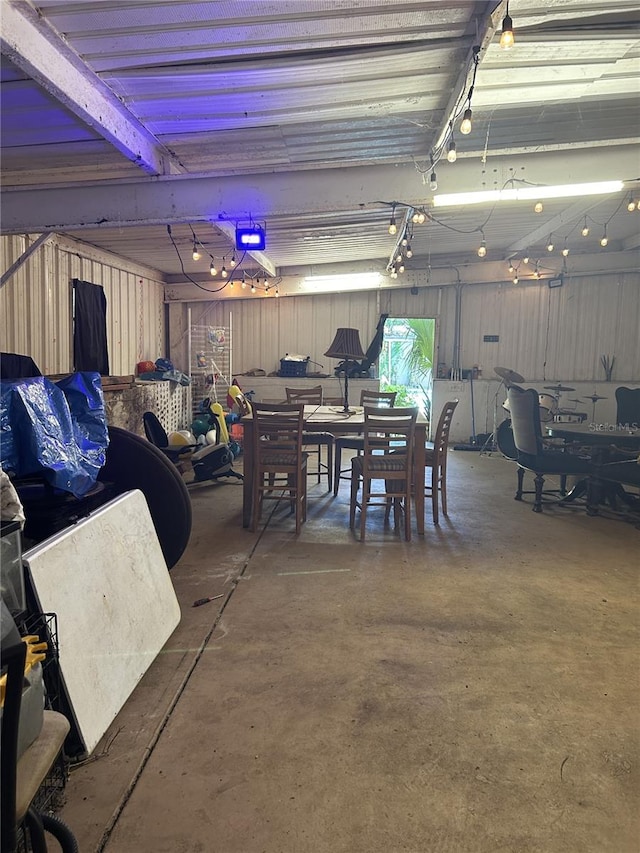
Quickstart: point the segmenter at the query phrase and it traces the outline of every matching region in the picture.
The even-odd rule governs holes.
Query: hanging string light
[[[507,0],[505,17],[503,18],[502,25],[502,30],[499,43],[501,48],[505,50],[512,48],[515,42],[513,28],[513,22],[509,14],[509,2]]]
[[[550,235],[548,240],[547,247],[547,251],[549,252],[553,252],[554,246],[553,239],[553,235]]]
[[[570,250],[567,243],[567,239],[565,236],[564,245],[562,251],[562,256],[567,257],[570,251]]]
[[[221,277],[223,278],[227,278],[228,274],[223,262],[223,265],[221,271]]]
[[[217,269],[215,265],[215,260],[213,256],[211,256],[210,273],[211,277],[217,275]]]
[[[460,127],[460,131],[462,134],[467,135],[471,132],[472,126],[472,111],[471,106],[479,60],[480,45],[475,45],[473,48],[473,62],[474,64],[473,75],[467,98],[467,104]]]
[[[635,211],[638,207],[638,202],[632,197],[630,197],[627,204],[627,209],[630,213],[631,212]]]
[[[481,258],[485,257],[487,253],[486,243],[484,233],[481,229],[482,238],[480,245],[477,251],[477,255]]]
[[[396,205],[394,203],[392,207],[392,212],[388,228],[388,233],[393,236],[397,233],[397,227],[395,215],[395,209]]]
[[[602,239],[601,237],[600,242],[601,247],[605,248],[608,244],[607,227],[605,223]]]
[[[581,233],[583,237],[587,237],[589,234],[589,227],[587,223],[587,219],[585,215],[583,229],[582,227]]]
[[[450,164],[456,162],[457,156],[456,146],[453,133],[453,128],[450,122],[450,137],[448,146],[447,159]]]
[[[539,200],[534,206],[534,212],[538,214],[543,212],[544,206],[543,208],[543,203]]]

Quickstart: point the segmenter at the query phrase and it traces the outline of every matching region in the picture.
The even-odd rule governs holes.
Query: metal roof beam
[[[421,176],[412,164],[364,166],[291,172],[217,177],[202,175],[181,175],[150,180],[97,182],[63,187],[4,189],[2,200],[2,233],[64,232],[96,227],[207,222],[214,224],[248,219],[271,221],[276,217],[380,208],[380,200],[395,199],[403,205],[428,209],[432,194],[423,184]],[[559,185],[594,180],[593,151],[574,151],[569,159],[563,151],[517,158],[505,157],[492,159],[492,177],[496,187],[513,178],[514,167],[518,165],[518,176],[540,185]],[[460,158],[455,165],[449,165],[440,178],[440,186],[443,193],[484,189],[481,163],[476,159]],[[637,154],[633,145],[609,149],[597,166],[598,181],[635,179],[637,171]]]
[[[130,160],[151,175],[177,174],[185,171],[175,156],[157,141],[129,111],[116,96],[45,23],[37,18],[35,11],[28,3],[15,1],[2,3],[2,25],[0,42],[2,53],[57,100],[107,140]]]

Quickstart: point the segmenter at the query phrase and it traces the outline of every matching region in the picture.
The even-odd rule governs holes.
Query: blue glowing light
[[[264,229],[258,226],[244,228],[236,227],[236,249],[241,250],[264,250],[266,246],[266,237]]]

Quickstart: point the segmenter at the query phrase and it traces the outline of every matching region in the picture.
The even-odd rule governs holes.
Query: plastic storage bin
[[[279,373],[280,377],[302,377],[306,376],[307,366],[310,359],[309,357],[303,360],[286,358],[286,357],[280,360],[280,369]]]
[[[26,610],[24,570],[22,562],[20,525],[18,521],[1,522],[0,531],[0,592],[10,614],[14,616]]]

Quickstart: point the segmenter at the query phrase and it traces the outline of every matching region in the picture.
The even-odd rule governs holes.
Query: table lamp
[[[336,333],[333,341],[329,348],[325,353],[325,356],[344,360],[345,374],[344,407],[343,409],[344,413],[350,413],[348,401],[348,388],[349,366],[349,361],[356,361],[365,358],[365,354],[362,349],[358,330],[349,328],[339,328]]]

